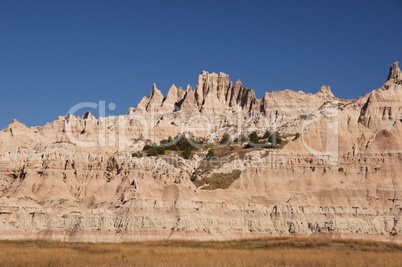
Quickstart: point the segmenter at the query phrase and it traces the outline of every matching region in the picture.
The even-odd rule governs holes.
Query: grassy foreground
[[[402,266],[402,246],[397,244],[371,241],[345,240],[310,238],[277,237],[273,238],[218,242],[168,241],[163,241],[132,243],[101,243],[97,244],[87,243],[68,243],[48,241],[0,241],[0,266],[7,266],[141,266],[355,266]]]

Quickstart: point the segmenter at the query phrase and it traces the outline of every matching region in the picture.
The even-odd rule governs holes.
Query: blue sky
[[[65,115],[70,108],[80,102],[97,102],[101,100],[116,103],[116,109],[108,115],[126,114],[129,107],[135,107],[142,97],[149,94],[154,82],[165,95],[172,83],[184,87],[189,83],[194,89],[201,70],[212,72],[224,72],[230,75],[231,80],[241,79],[244,86],[254,89],[260,99],[265,92],[287,89],[316,93],[322,84],[328,84],[336,96],[344,98],[355,98],[381,86],[385,81],[390,65],[397,60],[402,61],[402,0],[372,1],[154,1],[18,1],[0,1],[0,128],[4,128],[15,118],[29,126],[41,125],[54,120],[60,115]]]

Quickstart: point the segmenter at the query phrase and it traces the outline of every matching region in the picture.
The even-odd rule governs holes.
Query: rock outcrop
[[[16,120],[0,132],[0,239],[54,239],[68,241],[113,242],[161,239],[188,239],[217,240],[282,235],[324,236],[384,240],[402,243],[401,205],[402,193],[402,89],[400,70],[396,61],[391,68],[387,81],[382,87],[356,99],[344,100],[335,97],[328,86],[322,86],[317,94],[309,94],[288,90],[266,93],[262,99],[257,99],[253,90],[244,87],[239,79],[233,84],[226,74],[201,72],[195,91],[188,85],[185,91],[172,85],[166,97],[154,85],[150,94],[126,115],[115,117],[97,118],[88,112],[82,118],[69,114],[41,127],[28,127]],[[246,143],[240,141],[222,148],[216,144],[217,156],[215,160],[206,160],[207,148],[200,146],[189,159],[184,159],[178,152],[170,151],[164,156],[143,157],[138,153],[144,146],[183,132],[194,138],[203,137],[211,142],[227,131],[234,139],[239,134],[247,135],[249,128],[260,132],[277,130],[284,135],[285,145],[279,148],[244,148]],[[212,190],[217,185],[228,180],[230,185]],[[210,181],[200,186],[200,180]]]
[[[154,83],[151,92],[149,96],[143,98],[137,106],[137,110],[150,112],[152,108],[153,109],[157,109],[162,106],[162,103],[164,99],[164,97],[160,90],[159,91]]]
[[[390,68],[389,75],[387,79],[387,81],[390,80],[394,80],[398,81],[402,80],[402,76],[401,71],[398,65],[400,63],[397,61],[393,63],[393,64]]]
[[[166,112],[172,111],[172,106],[174,111],[175,110],[176,110],[178,106],[177,106],[179,101],[183,99],[185,93],[181,87],[178,88],[173,84],[169,90],[169,91],[166,98],[163,100],[162,107],[165,111]]]

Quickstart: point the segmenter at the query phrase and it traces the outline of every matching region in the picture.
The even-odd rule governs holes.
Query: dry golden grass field
[[[391,243],[368,241],[307,238],[278,237],[273,238],[219,242],[169,241],[141,242],[137,243],[68,243],[49,241],[0,241],[0,266],[354,266],[402,266],[402,246]]]

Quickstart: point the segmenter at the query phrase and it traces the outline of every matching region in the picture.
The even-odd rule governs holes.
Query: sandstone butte
[[[28,127],[16,120],[0,132],[0,239],[47,239],[68,241],[113,242],[170,239],[217,240],[285,235],[320,236],[335,238],[359,238],[402,243],[401,200],[402,196],[402,76],[397,61],[391,67],[386,82],[382,87],[356,99],[348,100],[335,97],[327,85],[315,94],[288,90],[266,93],[262,99],[257,99],[253,89],[245,88],[239,80],[233,84],[225,73],[201,73],[194,91],[189,85],[185,90],[172,85],[166,97],[154,85],[150,94],[124,116],[97,118],[88,112],[82,117],[69,114],[41,127]],[[168,152],[164,155],[137,158],[132,152],[141,151],[145,144],[156,143],[184,132],[191,139],[217,140],[227,131],[233,140],[240,134],[249,133],[250,129],[257,129],[260,135],[267,129],[280,131],[285,141],[279,148],[243,148],[245,144],[237,142],[225,147],[214,146],[221,154],[226,152],[224,163],[202,169],[208,161],[204,159],[209,148],[198,148],[190,159],[183,159],[178,152]],[[205,181],[212,177],[219,182],[231,177],[229,186],[213,188]]]

